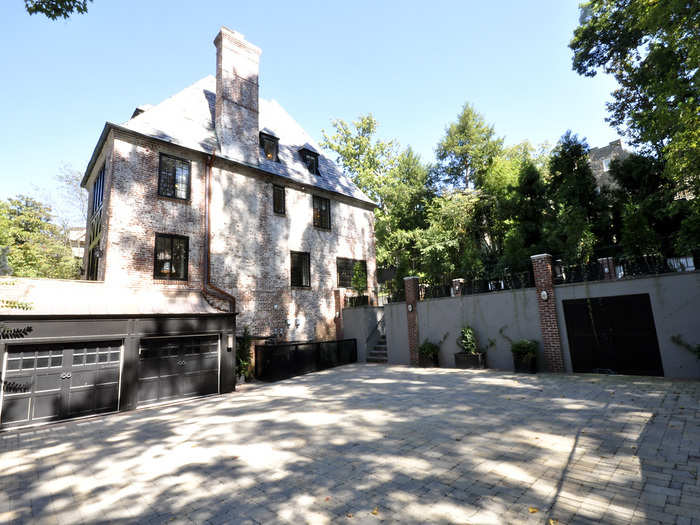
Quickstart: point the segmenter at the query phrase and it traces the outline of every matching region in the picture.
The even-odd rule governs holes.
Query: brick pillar
[[[547,370],[551,372],[565,372],[556,309],[556,304],[553,285],[552,264],[552,258],[550,254],[531,255],[533,267],[543,341],[543,349]]]
[[[599,258],[598,262],[601,268],[605,280],[611,280],[615,279],[615,270],[614,261],[612,257],[607,257],[603,258]]]
[[[417,310],[417,306],[419,287],[418,277],[405,277],[404,280],[407,314],[408,338],[410,361],[410,366],[418,366],[419,362],[418,355],[419,340]]]
[[[336,340],[343,340],[343,318],[342,313],[344,294],[338,289],[334,289],[335,316],[334,318],[335,328]]]

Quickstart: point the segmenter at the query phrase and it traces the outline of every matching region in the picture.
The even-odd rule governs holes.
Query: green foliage
[[[696,1],[676,0],[651,1],[647,0],[591,0],[584,4],[581,24],[575,31],[570,46],[574,53],[573,67],[580,75],[593,76],[600,70],[613,75],[619,84],[608,107],[610,114],[609,121],[633,143],[665,161],[664,173],[676,183],[676,191],[685,196],[700,196],[700,88],[698,70],[700,62],[700,3]],[[700,210],[695,206],[684,220],[684,231],[679,240],[679,247],[690,249],[700,246]]]
[[[329,135],[323,129],[321,145],[337,154],[337,162],[352,179],[358,187],[372,199],[381,204],[382,200],[381,190],[387,172],[395,166],[396,160],[396,144],[392,141],[384,141],[376,138],[377,122],[371,114],[361,116],[350,125],[342,120],[333,120],[332,125],[335,130],[335,134]]]
[[[56,225],[52,223],[51,209],[35,199],[25,196],[18,196],[17,198],[0,201],[0,245],[9,248],[7,261],[12,270],[12,275],[20,277],[40,277],[74,279],[80,277],[80,262],[73,257],[68,241]]]
[[[25,0],[25,8],[30,15],[38,13],[43,14],[53,21],[59,18],[68,19],[74,12],[81,14],[87,13],[87,4],[93,0]]]
[[[419,346],[418,351],[419,355],[427,359],[436,359],[439,354],[440,346],[427,340],[426,340]]]
[[[496,137],[494,127],[486,123],[485,119],[469,104],[465,104],[456,121],[448,126],[445,137],[437,144],[436,155],[438,163],[437,169],[443,184],[462,189],[469,187],[482,187],[483,179],[492,166],[496,157],[501,153],[504,139]]]
[[[522,339],[511,343],[511,351],[514,357],[527,358],[536,357],[539,346],[539,342],[534,340],[528,340]]]
[[[480,347],[479,339],[471,326],[464,326],[461,330],[460,335],[457,339],[457,343],[465,353],[474,354],[485,353]]]
[[[253,375],[254,371],[252,369],[252,338],[248,326],[245,326],[243,332],[242,337],[237,338],[236,347],[236,370],[238,375],[243,375],[246,379],[250,379]]]
[[[353,270],[353,274],[351,280],[351,288],[359,294],[361,294],[367,290],[367,274],[364,265],[358,262],[354,264]]]
[[[594,247],[601,238],[606,229],[606,215],[607,205],[596,190],[596,182],[588,161],[588,145],[568,130],[557,144],[550,159],[549,178],[546,194],[548,201],[554,204],[547,221],[545,239],[546,246],[552,251],[563,256],[566,260],[587,262],[592,256]]]

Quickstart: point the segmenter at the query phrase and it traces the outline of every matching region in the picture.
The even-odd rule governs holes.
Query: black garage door
[[[663,370],[649,294],[635,294],[563,301],[565,317],[572,363],[574,372],[611,372],[622,374],[663,376]]]
[[[138,405],[187,397],[210,394],[218,392],[219,345],[218,336],[189,337],[148,339],[141,340],[139,352]]]
[[[3,382],[1,423],[3,427],[15,426],[117,410],[118,406],[120,357],[122,340],[111,341],[8,346],[5,377]]]

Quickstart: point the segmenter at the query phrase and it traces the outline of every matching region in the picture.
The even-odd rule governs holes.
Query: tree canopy
[[[43,14],[53,21],[59,18],[67,19],[74,13],[82,14],[87,13],[88,2],[92,2],[92,0],[25,0],[25,8],[30,15],[39,13]]]

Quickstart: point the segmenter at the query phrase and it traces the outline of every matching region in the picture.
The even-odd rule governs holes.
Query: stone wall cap
[[[415,276],[406,276],[405,278],[404,276],[404,281],[414,279],[419,279],[419,277]]]
[[[540,254],[534,255],[530,257],[532,260],[545,258],[549,257],[549,258],[553,257],[549,254],[543,253],[544,254]]]

